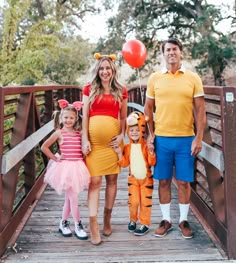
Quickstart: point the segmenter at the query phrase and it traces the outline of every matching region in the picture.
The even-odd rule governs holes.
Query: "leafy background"
[[[122,80],[128,83],[138,83],[138,72],[125,64],[121,54],[123,44],[130,38],[136,38],[143,42],[147,48],[148,56],[143,66],[139,70],[143,83],[151,72],[160,66],[161,62],[160,46],[163,39],[163,31],[168,37],[173,36],[180,38],[184,45],[184,60],[201,75],[205,85],[235,85],[236,41],[236,17],[235,4],[227,7],[227,4],[215,5],[206,0],[122,0],[26,0],[6,0],[0,9],[0,85],[26,85],[56,83],[61,84],[75,84],[84,85],[89,79],[89,70],[93,61],[93,52],[118,53],[118,63],[121,69]],[[94,30],[99,32],[108,31],[106,35],[102,33],[100,38],[92,41],[84,35],[84,28],[89,19],[101,15],[106,22],[107,31],[101,23],[94,26]],[[219,30],[217,26],[225,20],[230,26],[230,30]]]

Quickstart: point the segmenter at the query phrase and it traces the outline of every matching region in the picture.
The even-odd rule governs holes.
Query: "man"
[[[155,236],[162,237],[166,235],[172,228],[170,212],[172,171],[174,166],[178,189],[178,197],[180,213],[179,224],[179,228],[183,237],[187,239],[193,237],[193,233],[187,219],[190,203],[191,188],[190,183],[194,181],[194,158],[202,150],[202,141],[206,118],[205,110],[204,93],[201,79],[198,75],[184,68],[181,61],[183,47],[180,41],[174,38],[171,38],[163,42],[162,51],[166,65],[161,72],[154,73],[149,77],[147,85],[146,100],[144,109],[151,133],[153,130],[153,111],[155,105],[155,134],[149,134],[149,148],[155,148],[157,159],[157,163],[154,168],[154,179],[159,180],[158,190],[162,215],[162,220],[159,226],[155,231]],[[196,134],[194,132],[194,118],[195,122]]]

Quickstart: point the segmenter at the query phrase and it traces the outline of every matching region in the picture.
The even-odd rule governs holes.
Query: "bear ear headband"
[[[110,58],[113,62],[114,61],[116,60],[116,55],[114,54],[106,55],[102,55],[99,53],[95,53],[94,56],[95,59],[98,60],[99,60],[104,57]]]
[[[68,106],[69,105],[73,105],[76,110],[78,111],[82,108],[83,104],[84,103],[80,101],[76,101],[71,104],[66,100],[62,99],[60,100],[58,100],[59,106],[61,109],[62,109]]]

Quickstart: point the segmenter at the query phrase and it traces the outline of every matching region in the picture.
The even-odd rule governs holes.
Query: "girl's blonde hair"
[[[70,111],[74,113],[77,117],[77,119],[73,127],[76,131],[80,131],[82,129],[81,125],[82,121],[82,117],[79,114],[75,107],[71,104],[69,104],[69,105],[65,107],[59,111],[54,111],[52,116],[54,121],[54,130],[63,128],[62,117],[64,112],[66,111]]]
[[[93,103],[96,97],[99,96],[102,98],[104,94],[104,90],[102,86],[101,80],[99,76],[99,69],[103,61],[108,61],[111,67],[112,71],[112,77],[110,81],[111,91],[111,93],[116,101],[120,103],[121,103],[123,91],[123,86],[118,80],[118,75],[116,66],[112,59],[108,56],[103,56],[98,60],[97,60],[94,66],[92,73],[92,77],[90,93],[89,98],[90,108]]]

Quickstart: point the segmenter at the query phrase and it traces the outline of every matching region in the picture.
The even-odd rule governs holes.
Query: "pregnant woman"
[[[89,221],[91,240],[91,244],[98,245],[102,242],[99,230],[99,226],[97,220],[97,216],[99,205],[100,190],[103,176],[105,176],[106,183],[105,194],[104,220],[103,235],[108,236],[112,233],[111,220],[111,215],[115,200],[117,191],[117,179],[120,168],[118,164],[118,158],[112,147],[117,144],[122,145],[125,132],[125,123],[127,115],[127,89],[119,83],[117,75],[117,69],[115,63],[116,55],[102,55],[97,52],[94,56],[96,60],[94,68],[91,82],[84,87],[83,92],[83,120],[82,124],[83,130],[83,152],[86,157],[86,163],[91,175],[91,179],[88,194]]]

